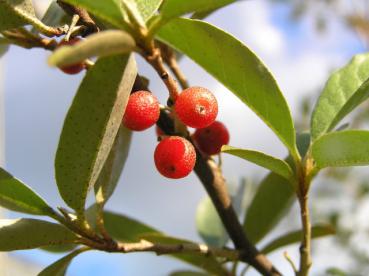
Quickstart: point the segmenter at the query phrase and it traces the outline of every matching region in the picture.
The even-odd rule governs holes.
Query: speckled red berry
[[[86,68],[83,62],[75,64],[61,67],[59,67],[64,73],[69,74],[77,74]],[[74,45],[83,39],[77,38],[73,38],[68,41],[66,41],[64,40],[59,43],[58,47],[72,45]]]
[[[138,91],[131,94],[129,98],[123,118],[123,124],[126,128],[137,131],[141,131],[146,129],[150,127],[156,123],[159,117],[160,113],[160,108],[159,103],[156,97],[151,93],[147,91]]]
[[[192,137],[195,143],[198,147],[200,151],[208,155],[212,155],[220,153],[222,146],[228,144],[230,138],[229,133],[227,129],[224,124],[218,121],[216,121],[209,126],[205,128],[199,129],[196,130]]]
[[[208,90],[204,88],[200,87],[191,87],[186,89],[180,93],[176,100],[175,105],[175,111],[181,121],[188,126],[195,128],[203,128],[208,126],[213,123],[216,118],[218,111],[218,106],[217,101],[214,95]]]
[[[166,177],[175,179],[182,178],[188,175],[193,169],[195,165],[196,159],[196,153],[194,148],[192,144],[187,140],[181,137],[177,136],[171,136],[163,139],[157,146],[155,150],[154,157],[155,164],[157,169],[162,175]]]

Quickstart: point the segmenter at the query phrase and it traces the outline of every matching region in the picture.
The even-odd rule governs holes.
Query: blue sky
[[[64,205],[57,193],[53,172],[53,160],[64,117],[83,74],[72,76],[66,75],[55,69],[50,69],[46,64],[47,53],[41,50],[28,51],[14,46],[2,60],[4,70],[6,150],[6,168],[16,176],[30,185],[54,206]],[[294,115],[299,114],[298,105],[303,95],[314,93],[322,87],[331,70],[347,62],[353,54],[364,51],[363,46],[356,36],[346,29],[343,23],[333,18],[329,20],[329,28],[326,34],[322,35],[315,32],[312,18],[308,16],[298,23],[288,20],[289,8],[282,4],[272,6],[269,1],[249,0],[228,7],[210,17],[208,21],[235,35],[255,52],[272,71],[281,87]],[[117,191],[109,203],[108,208],[128,214],[172,235],[200,241],[195,229],[194,216],[197,204],[206,195],[200,183],[193,174],[183,180],[166,180],[154,170],[152,155],[156,144],[155,130],[151,129],[134,135],[130,156]],[[261,150],[282,158],[286,152],[272,132],[246,107],[234,96],[190,60],[184,59],[181,64],[192,85],[198,85],[207,87],[214,91],[220,103],[219,120],[224,121],[231,131],[231,145]],[[89,252],[78,257],[70,268],[69,275],[148,275],[156,276],[165,275],[177,268],[185,268],[185,265],[164,257],[159,257],[149,254],[115,255],[93,252]],[[241,176],[255,177],[259,179],[265,174],[264,170],[240,160],[226,156],[224,160],[224,173],[229,181],[237,182]],[[164,104],[167,94],[156,73],[139,58],[139,69],[142,74],[150,77],[152,90]],[[44,266],[61,257],[33,250],[17,253]],[[284,273],[289,274],[290,269],[282,257],[282,250],[270,256]],[[291,248],[291,255],[297,256],[296,246]],[[10,217],[18,217],[20,214],[11,213]]]

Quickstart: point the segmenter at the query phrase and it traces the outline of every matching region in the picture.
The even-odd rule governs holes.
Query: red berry
[[[123,118],[123,125],[129,129],[137,131],[141,131],[146,129],[150,127],[156,123],[159,118],[160,112],[160,108],[159,103],[156,97],[151,93],[147,91],[138,91],[131,94],[129,98]]]
[[[200,150],[202,152],[208,155],[212,155],[220,153],[222,146],[228,144],[230,138],[229,133],[227,129],[224,124],[218,121],[216,121],[209,126],[205,128],[197,129],[193,135],[193,139],[196,144]]]
[[[200,87],[193,87],[186,89],[181,93],[180,93],[175,103],[175,111],[181,121],[188,126],[195,128],[203,128],[208,126],[213,123],[217,115],[218,111],[218,106],[217,101],[214,95],[208,90],[204,88]]]
[[[83,62],[79,63],[61,67],[60,66],[60,70],[67,74],[77,74],[86,68]],[[79,38],[73,38],[68,41],[66,41],[64,40],[59,43],[58,47],[64,46],[73,45],[77,43],[82,40]]]
[[[193,169],[195,165],[196,159],[196,152],[192,144],[187,140],[181,137],[177,136],[171,136],[163,139],[157,146],[155,150],[154,157],[156,167],[161,174],[166,177],[175,179],[182,178],[188,175]]]

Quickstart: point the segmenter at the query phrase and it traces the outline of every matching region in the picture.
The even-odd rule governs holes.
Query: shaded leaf
[[[196,215],[196,222],[197,230],[200,235],[205,242],[209,245],[219,247],[223,247],[228,239],[227,233],[211,200],[209,197],[205,197],[200,203],[197,208]]]
[[[293,203],[294,197],[294,192],[292,184],[284,178],[274,173],[270,173],[262,180],[250,205],[246,212],[244,223],[244,229],[249,239],[254,243],[259,242],[280,220]]]
[[[289,165],[284,161],[269,155],[257,151],[241,149],[229,146],[222,146],[222,152],[228,153],[254,163],[267,169],[272,171],[277,174],[289,180],[293,177],[293,172]]]
[[[274,78],[262,62],[258,59],[256,55],[237,39],[223,31],[207,23],[201,21],[186,19],[175,19],[163,27],[158,34],[161,40],[187,55],[206,70],[237,96],[246,104],[273,130],[287,147],[293,155],[297,155],[297,151],[295,143],[295,132],[289,108]]]
[[[63,276],[65,275],[69,265],[76,256],[85,251],[85,250],[80,249],[82,250],[77,250],[69,254],[55,262],[54,263],[47,267],[38,274],[38,276]]]
[[[118,28],[123,29],[127,29],[127,25],[124,21],[121,8],[121,0],[106,0],[102,1],[80,0],[64,0],[64,2],[81,7],[85,9],[92,14],[96,16],[102,20],[107,22]]]
[[[369,94],[369,54],[361,54],[355,56],[348,64],[333,74],[331,76],[327,82],[325,87],[319,98],[312,115],[311,122],[312,140],[315,140],[322,135],[331,130],[349,113],[358,105],[368,98]]]
[[[53,211],[51,207],[48,206],[46,202],[31,189],[26,185],[1,168],[0,169],[0,205],[10,210],[25,213],[36,215],[53,215]]]
[[[331,133],[322,136],[312,144],[312,155],[318,168],[333,167],[356,166],[362,166],[369,165],[369,131],[351,130]]]
[[[30,249],[36,248],[49,245],[54,245],[76,243],[77,238],[73,233],[63,226],[45,221],[30,219],[2,219],[0,222],[0,251],[8,251]]]
[[[268,254],[273,251],[282,247],[293,244],[293,243],[297,243],[301,241],[303,235],[302,230],[297,230],[299,231],[295,231],[287,233],[277,238],[265,245],[263,249],[261,249],[261,253]],[[323,237],[330,235],[334,235],[335,231],[333,227],[329,225],[323,224],[319,225],[316,225],[312,226],[311,231],[311,236],[313,239]]]
[[[32,0],[0,0],[0,31],[6,30],[23,26],[29,24],[33,21],[37,20],[33,6]]]
[[[74,64],[83,61],[88,58],[98,56],[102,57],[107,56],[118,54],[123,54],[131,52],[135,47],[135,41],[130,35],[123,31],[117,30],[109,30],[90,35],[86,39],[79,42],[72,46],[64,46],[59,48],[49,57],[48,61],[49,65],[56,66],[62,66]]]
[[[119,179],[124,167],[128,154],[131,140],[132,132],[128,129],[121,125],[119,129],[112,148],[97,181],[96,180],[95,189],[96,199],[98,203],[104,203],[110,198],[114,191],[118,183]]]
[[[67,204],[78,212],[83,212],[88,189],[94,185],[108,156],[119,128],[125,109],[137,72],[135,59],[131,56],[113,56],[99,59],[95,65],[88,71],[80,86],[66,117],[60,139],[55,161],[55,168],[56,178],[60,194]]]
[[[71,18],[70,20],[70,16],[66,14],[62,8],[55,2],[57,1],[52,1],[49,6],[41,20],[43,23],[49,26],[53,26],[55,27],[67,24],[70,24]]]
[[[205,12],[223,7],[224,6],[235,2],[235,0],[198,0],[194,1],[172,0],[167,0],[163,2],[163,3],[160,9],[160,18],[161,24],[164,24],[170,20],[170,19],[184,15],[188,13],[197,12]]]
[[[135,0],[135,1],[137,4],[138,9],[144,21],[148,21],[157,11],[163,0]]]
[[[113,237],[124,242],[137,242],[143,239],[153,242],[158,242],[166,244],[172,244],[189,243],[190,241],[167,236],[152,227],[151,227],[136,220],[123,215],[117,214],[110,212],[105,212],[104,215],[106,228]],[[171,256],[185,262],[201,268],[210,273],[215,273],[217,276],[221,271],[223,274],[223,267],[212,257],[190,254],[173,254]]]
[[[10,44],[8,40],[5,38],[1,36],[0,37],[0,58],[8,51],[9,45]]]
[[[244,228],[250,239],[255,243],[259,242],[264,237],[278,224],[285,214],[290,208],[295,198],[294,195],[295,195],[293,187],[286,179],[274,173],[270,173],[262,180],[258,187],[254,197],[246,211],[244,222]],[[310,143],[310,135],[305,133],[297,135],[297,146],[301,156],[305,155]],[[285,159],[288,161],[289,158]]]

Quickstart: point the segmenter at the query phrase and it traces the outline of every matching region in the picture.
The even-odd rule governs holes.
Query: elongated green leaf
[[[163,2],[163,3],[160,9],[160,20],[163,22],[160,24],[164,24],[171,19],[177,17],[193,12],[203,12],[213,10],[235,2],[235,0],[198,0],[194,1],[172,0],[167,0]]]
[[[113,56],[99,59],[95,65],[90,69],[81,84],[66,117],[60,139],[55,161],[56,178],[60,194],[67,204],[78,212],[83,212],[87,192],[95,183],[108,156],[119,128],[125,109],[137,72],[135,59],[131,56]]]
[[[104,215],[106,228],[113,237],[121,241],[128,242],[137,242],[143,239],[153,242],[159,242],[165,244],[176,244],[189,243],[190,241],[167,236],[157,230],[138,221],[123,215],[116,214],[111,212],[105,212]],[[218,275],[223,275],[223,269],[216,259],[210,256],[205,256],[189,254],[173,254],[171,256],[187,263],[189,263],[211,273]]]
[[[127,25],[124,21],[121,8],[121,0],[106,0],[102,1],[94,0],[95,1],[87,0],[64,0],[64,2],[81,7],[85,9],[89,12],[102,20],[107,22],[118,28],[123,29],[127,29]]]
[[[254,243],[259,242],[278,222],[288,208],[292,205],[294,192],[291,183],[284,178],[274,173],[269,173],[260,184],[256,193],[246,213],[244,224],[244,229],[250,240]]]
[[[9,47],[10,41],[9,41],[3,37],[1,35],[0,37],[0,58],[6,53]]]
[[[31,21],[37,20],[34,9],[32,4],[32,0],[0,0],[0,31],[8,30],[9,29],[20,27],[24,25],[30,24]]]
[[[265,245],[261,252],[265,254],[268,254],[273,251],[282,247],[293,244],[293,243],[297,243],[301,241],[303,235],[302,230],[297,230],[299,231],[295,231],[287,233],[277,238]],[[334,235],[335,231],[333,227],[329,225],[322,224],[320,225],[316,225],[312,226],[311,231],[311,235],[313,239],[323,237],[330,235]]]
[[[98,203],[104,203],[110,198],[114,191],[118,183],[121,174],[125,164],[128,154],[132,134],[130,130],[129,130],[122,125],[121,126],[116,137],[112,148],[97,181],[96,180],[95,189],[96,199]]]
[[[131,52],[135,47],[135,41],[130,35],[123,31],[117,30],[111,30],[97,33],[90,36],[86,39],[72,46],[64,46],[59,48],[49,57],[48,61],[49,65],[58,66],[62,66],[74,64],[84,60],[91,57],[98,56],[102,57],[107,56],[119,54],[123,54]]]
[[[163,0],[135,0],[135,1],[137,4],[138,9],[144,21],[148,21],[157,11]]]
[[[0,168],[0,205],[10,210],[36,215],[52,215],[53,213],[52,208],[48,206],[46,202],[32,190],[26,185],[19,180],[15,178],[10,174],[4,170]]]
[[[206,196],[200,203],[197,208],[196,217],[196,222],[197,230],[200,235],[205,242],[209,245],[219,247],[223,247],[228,239],[227,233],[222,223],[210,198]]]
[[[279,159],[272,156],[267,155],[261,152],[250,150],[241,149],[229,146],[222,146],[222,152],[228,153],[246,160],[254,163],[274,172],[275,173],[289,180],[293,177],[293,172],[289,165],[284,161]]]
[[[314,142],[312,146],[312,155],[316,163],[316,166],[320,168],[331,167],[358,166],[362,166],[369,165],[369,131],[351,130],[344,131],[326,134]]]
[[[81,253],[85,251],[83,250],[77,250],[73,252],[60,259],[49,266],[47,267],[38,274],[38,276],[63,276],[65,275],[68,268],[68,267],[74,258]]]
[[[163,27],[159,33],[159,38],[190,57],[218,80],[237,96],[246,104],[276,133],[281,140],[294,155],[298,155],[295,143],[295,132],[289,108],[274,78],[268,70],[252,51],[235,38],[221,30],[207,23],[201,21],[186,19],[175,19]]]
[[[16,250],[31,249],[49,245],[68,244],[76,242],[77,238],[73,233],[63,226],[56,224],[44,221],[32,219],[2,219],[0,222],[0,251],[11,251]]]
[[[347,65],[336,72],[330,77],[313,111],[311,122],[312,140],[315,140],[322,135],[331,130],[350,112],[361,103],[369,97],[369,54],[361,54],[355,56]]]

